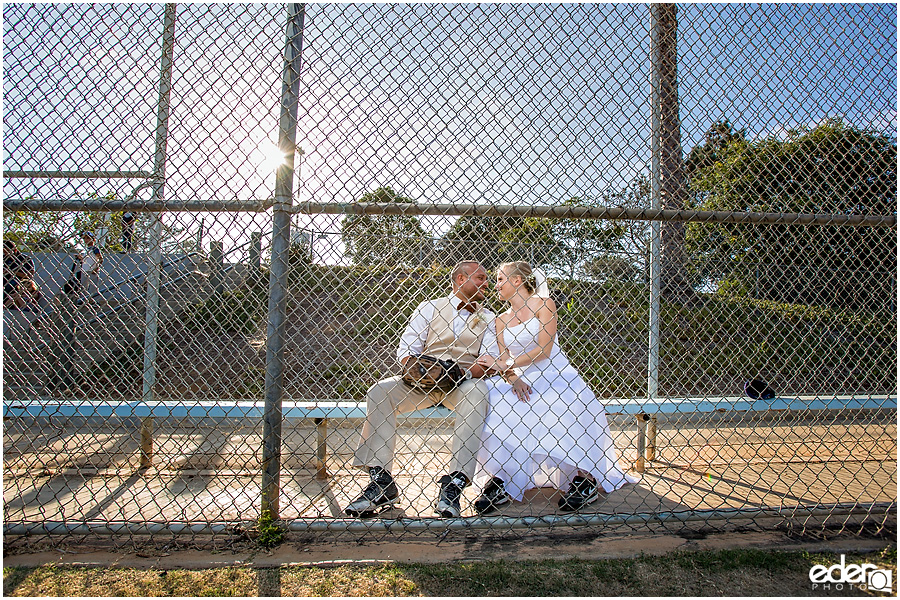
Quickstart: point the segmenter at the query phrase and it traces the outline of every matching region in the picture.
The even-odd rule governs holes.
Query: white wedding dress
[[[489,409],[481,439],[475,483],[482,486],[494,475],[503,480],[507,491],[515,500],[521,501],[527,489],[551,486],[565,491],[579,470],[591,473],[605,492],[611,492],[628,482],[637,482],[619,467],[604,408],[565,356],[554,339],[551,357],[534,363],[525,369],[522,376],[533,389],[528,402],[519,401],[511,386],[499,377],[489,379]],[[502,335],[509,353],[514,357],[536,347],[542,324],[536,317],[517,325],[506,327]]]

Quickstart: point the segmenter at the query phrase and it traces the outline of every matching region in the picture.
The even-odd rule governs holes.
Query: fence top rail
[[[272,199],[264,200],[202,201],[192,200],[188,201],[170,200],[163,201],[132,199],[111,200],[101,199],[82,200],[78,199],[45,199],[23,198],[4,198],[3,209],[7,211],[85,211],[108,212],[128,211],[135,212],[175,212],[179,211],[194,212],[212,211],[217,212],[265,212],[276,204]]]
[[[8,170],[3,172],[3,177],[8,178],[51,179],[57,178],[64,179],[107,179],[130,178],[153,179],[157,177],[152,172],[144,171],[100,170],[87,171],[83,170],[73,171],[34,171]]]
[[[320,203],[306,202],[298,205],[279,205],[280,209],[296,214],[321,214],[471,216],[505,216],[551,218],[730,223],[776,225],[825,225],[897,227],[897,215],[869,215],[682,210],[610,207],[542,206],[415,203]],[[223,201],[207,201],[97,200],[6,198],[3,202],[4,210],[59,211],[85,210],[90,211],[120,211],[127,210],[137,212],[194,211],[264,212],[276,205],[274,199]]]

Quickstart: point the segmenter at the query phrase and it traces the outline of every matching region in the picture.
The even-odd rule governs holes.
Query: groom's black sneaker
[[[361,518],[373,516],[378,509],[395,505],[399,498],[399,491],[390,473],[381,467],[369,467],[371,481],[359,498],[346,507],[345,512],[348,516]]]
[[[485,486],[481,494],[476,500],[474,504],[474,508],[479,515],[488,514],[511,502],[511,498],[505,489],[503,480],[496,477],[492,477]]]
[[[468,477],[461,472],[457,471],[447,475],[443,476],[437,481],[441,486],[438,500],[436,504],[435,509],[439,516],[447,518],[454,518],[460,516],[460,499],[464,489],[469,482]]]
[[[580,476],[575,476],[568,490],[560,499],[558,504],[560,509],[564,511],[576,511],[596,501],[599,497],[599,489],[597,484],[594,480]]]

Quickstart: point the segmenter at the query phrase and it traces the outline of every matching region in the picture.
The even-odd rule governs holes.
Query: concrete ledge
[[[38,399],[26,401],[3,401],[3,418],[28,417],[151,417],[237,419],[261,419],[265,411],[265,402],[256,400],[191,401],[120,402],[68,399]],[[605,401],[604,405],[609,416],[666,415],[690,415],[698,413],[729,413],[779,411],[860,410],[897,410],[897,396],[799,396],[760,400],[732,397],[706,398],[675,398],[650,401],[624,399]],[[366,414],[365,402],[332,401],[285,401],[282,405],[282,417],[288,419],[364,419]],[[434,407],[405,414],[405,418],[448,418],[453,412],[443,407]]]

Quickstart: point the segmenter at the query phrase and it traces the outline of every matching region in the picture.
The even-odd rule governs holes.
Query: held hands
[[[528,401],[532,392],[532,388],[525,380],[518,376],[510,365],[511,361],[508,353],[504,352],[499,359],[486,354],[479,357],[476,362],[476,366],[483,367],[486,376],[498,374],[502,376],[507,382],[511,383],[514,392],[519,400],[524,402]]]
[[[480,364],[476,363],[469,368],[469,370],[472,374],[472,378],[479,379],[493,375]]]
[[[485,353],[476,360],[476,365],[481,366],[484,370],[486,375],[502,373],[506,368],[505,361],[502,357],[498,359]]]

